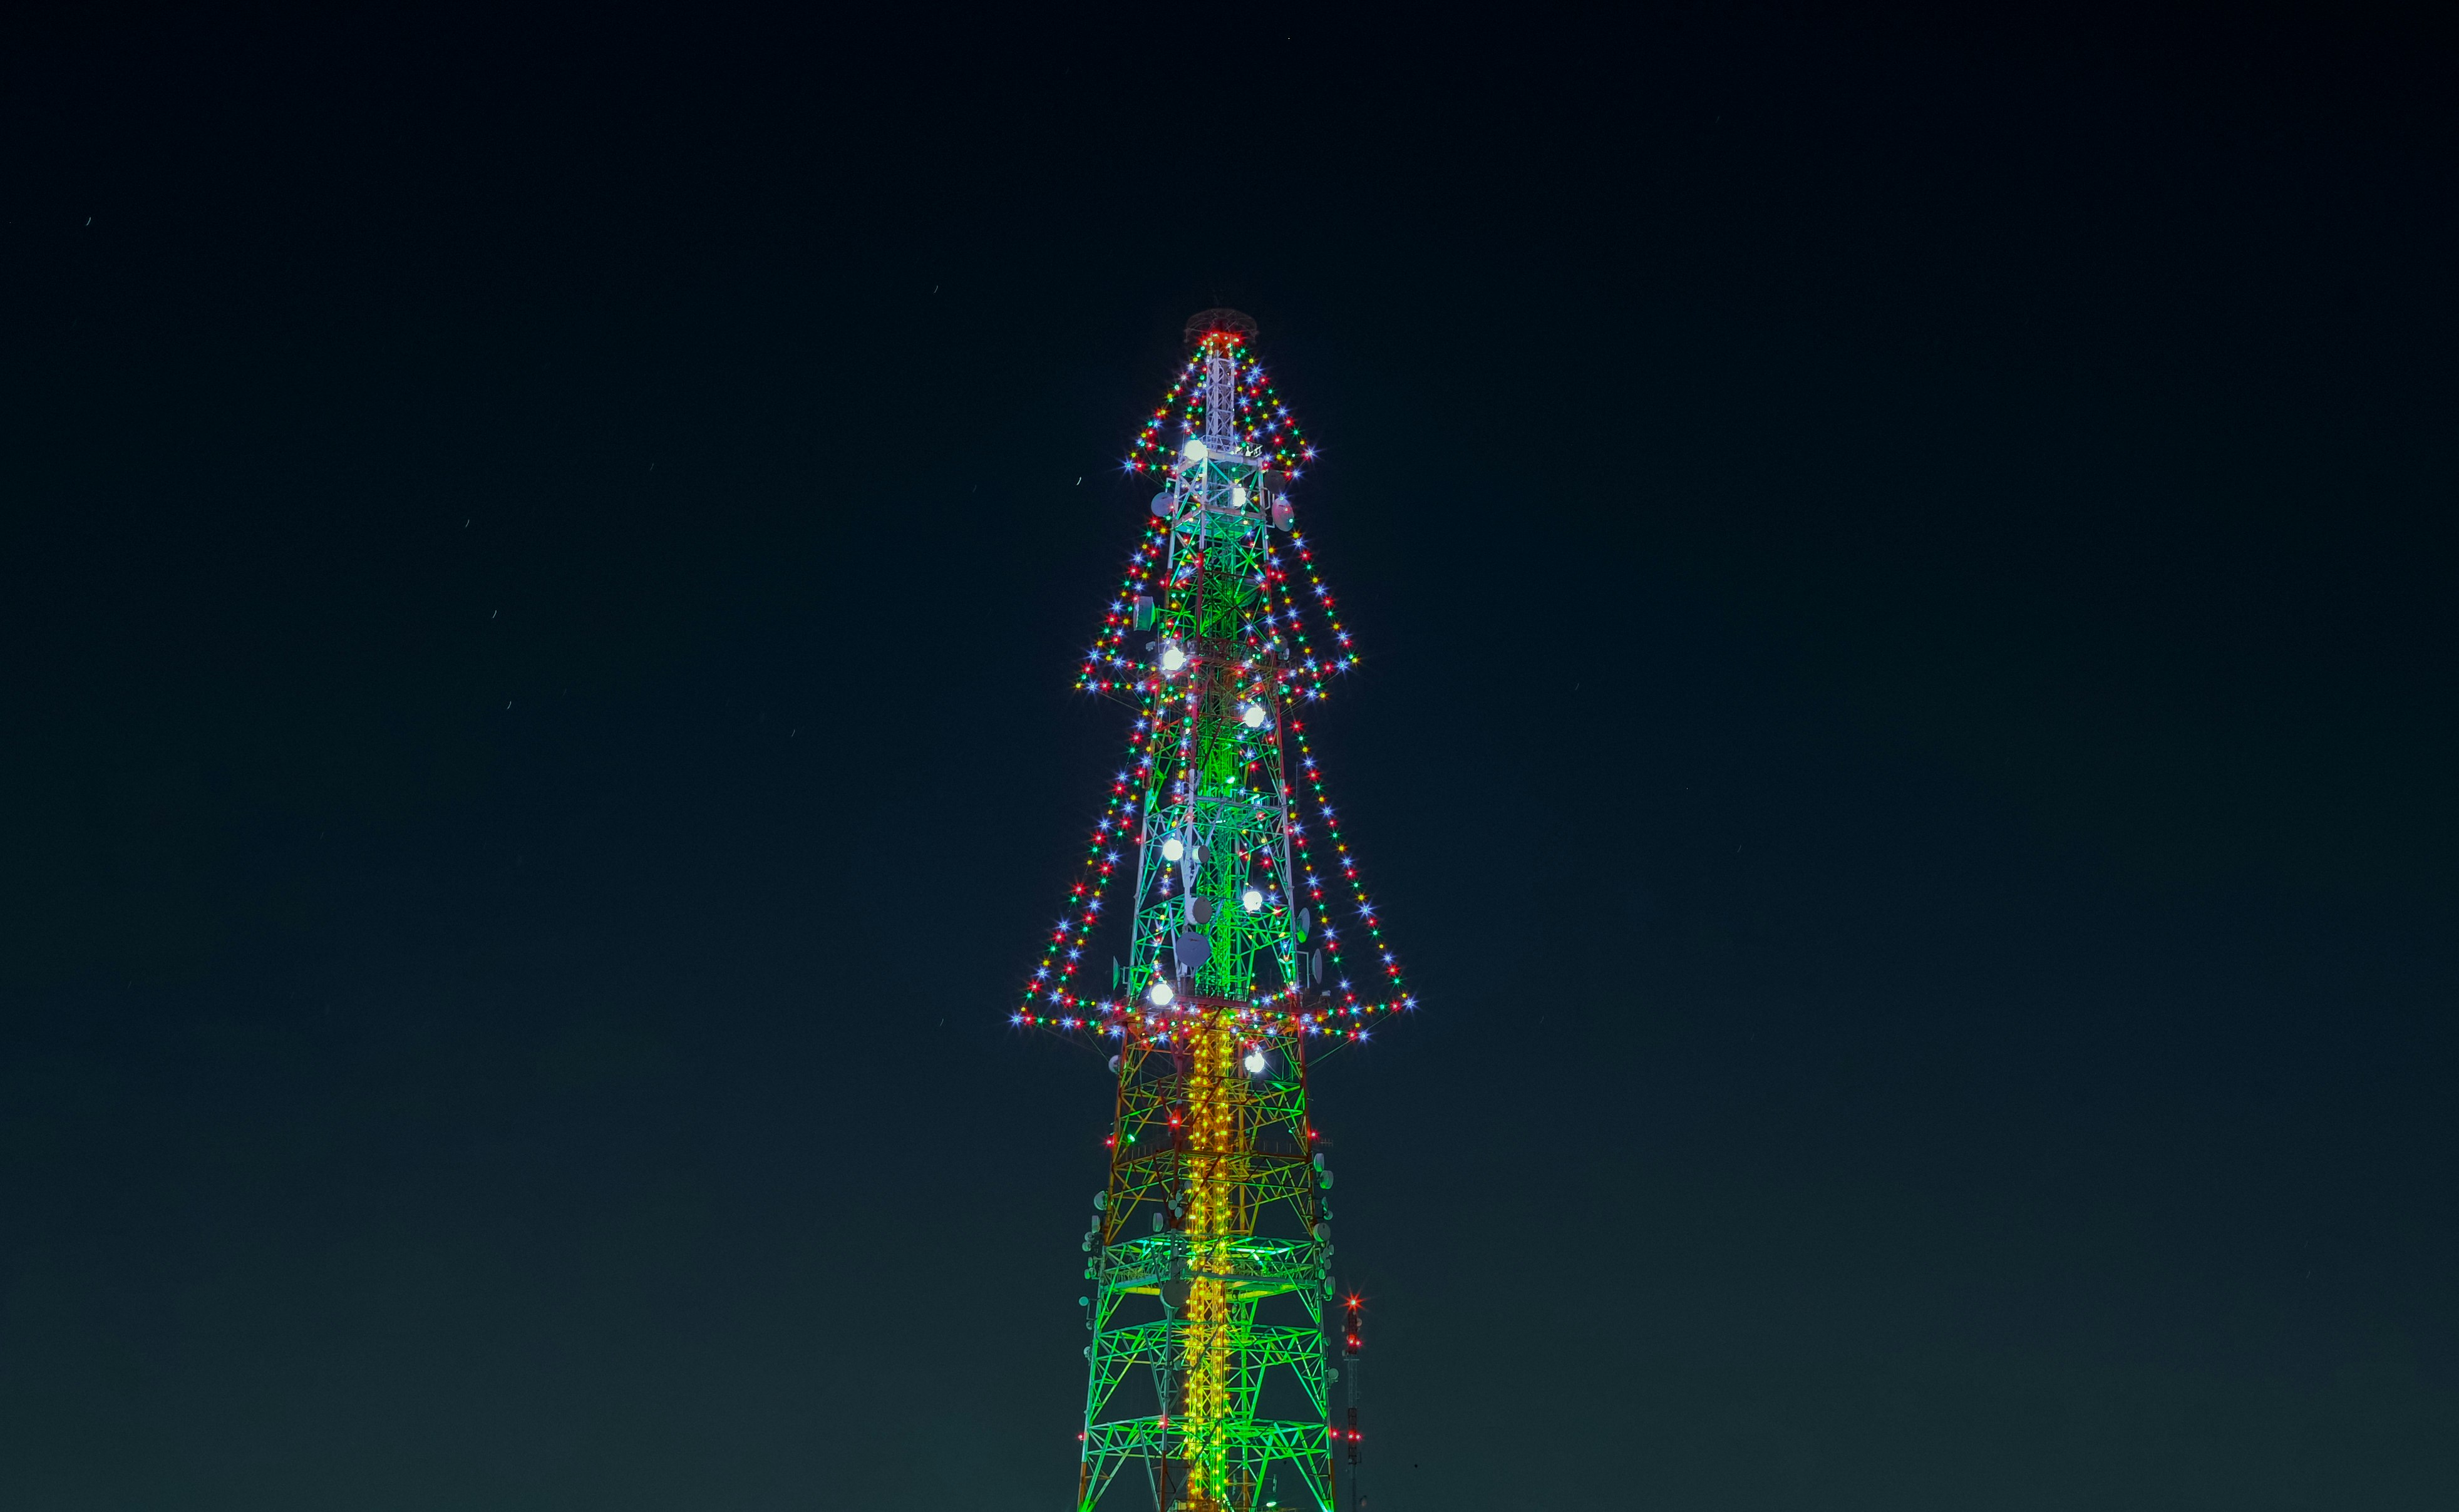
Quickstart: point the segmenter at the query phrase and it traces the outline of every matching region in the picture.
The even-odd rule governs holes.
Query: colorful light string
[[[1295,479],[1317,453],[1247,346],[1232,333],[1215,330],[1201,339],[1180,375],[1142,429],[1122,468],[1131,473],[1157,475],[1166,473],[1175,451],[1160,437],[1175,417],[1180,431],[1201,432],[1208,398],[1204,378],[1207,358],[1218,352],[1227,353],[1234,364],[1236,393],[1232,429],[1253,455],[1270,457],[1272,468]]]
[[[1115,774],[1102,818],[1095,824],[1078,881],[1069,888],[1067,911],[1052,928],[1043,956],[1025,988],[1023,1004],[1011,1015],[1011,1023],[1071,1030],[1087,1023],[1084,999],[1070,985],[1100,921],[1107,887],[1123,857],[1118,848],[1130,828],[1139,801],[1132,781],[1150,766],[1154,723],[1140,718],[1128,746],[1128,766]],[[1062,1012],[1036,1013],[1039,1003]],[[1114,1011],[1114,1004],[1101,1003],[1098,1011]]]
[[[1099,693],[1121,691],[1139,685],[1134,675],[1140,664],[1126,653],[1125,637],[1132,628],[1132,605],[1137,597],[1155,595],[1155,576],[1166,561],[1167,526],[1149,524],[1128,561],[1120,588],[1108,605],[1102,627],[1080,670],[1076,690]]]
[[[1167,599],[1202,570],[1199,560],[1184,561],[1166,582],[1169,524],[1147,523],[1076,678],[1078,691],[1132,698],[1138,716],[1125,768],[1116,774],[1064,915],[1053,926],[1045,953],[1010,1020],[1013,1025],[1117,1039],[1134,1028],[1165,1047],[1188,1007],[1150,1008],[1135,998],[1090,999],[1072,986],[1101,918],[1106,888],[1123,862],[1119,847],[1133,826],[1142,784],[1161,758],[1162,702],[1177,692],[1126,645],[1137,597]],[[1310,1009],[1296,984],[1256,996],[1237,1018],[1262,1031],[1353,1042],[1367,1040],[1373,1019],[1418,1007],[1338,824],[1302,720],[1291,713],[1282,721],[1297,745],[1293,788],[1302,787],[1332,850],[1319,860],[1295,791],[1288,829],[1307,903],[1321,914],[1329,871],[1345,883],[1358,927],[1366,930],[1382,996],[1354,981],[1339,927],[1322,919],[1323,950],[1335,967],[1336,1004]],[[1359,660],[1305,536],[1293,532],[1284,549],[1265,553],[1265,614],[1240,627],[1250,658],[1236,671],[1252,674],[1259,662],[1275,667],[1272,690],[1290,701],[1320,702],[1330,679],[1354,669]],[[1243,346],[1226,332],[1208,335],[1143,430],[1126,465],[1128,472],[1165,473],[1175,464],[1157,437],[1175,412],[1184,430],[1200,430],[1205,397],[1199,378],[1217,343],[1238,365],[1240,427],[1251,455],[1268,453],[1292,478],[1315,452]],[[1307,630],[1305,609],[1310,603],[1337,650],[1318,654]],[[1176,785],[1191,781],[1191,746],[1184,733],[1173,758]],[[1284,558],[1293,553],[1307,580],[1302,596]],[[1299,899],[1274,897],[1272,912],[1285,917]]]

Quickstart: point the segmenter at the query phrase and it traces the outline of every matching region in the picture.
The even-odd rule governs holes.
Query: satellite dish
[[[1205,964],[1211,952],[1211,943],[1208,937],[1199,934],[1188,932],[1178,934],[1173,941],[1173,954],[1180,975],[1190,974]]]
[[[1172,513],[1175,503],[1175,495],[1167,491],[1155,495],[1151,503],[1151,513],[1157,515],[1166,516]]]
[[[1312,963],[1314,982],[1318,985],[1322,982],[1324,968],[1323,951],[1319,948],[1313,953]]]
[[[1295,916],[1295,928],[1297,937],[1302,940],[1308,936],[1311,931],[1311,911],[1301,909]]]
[[[1193,925],[1202,926],[1210,923],[1215,912],[1215,905],[1212,900],[1197,896],[1189,899],[1187,907],[1188,915]]]

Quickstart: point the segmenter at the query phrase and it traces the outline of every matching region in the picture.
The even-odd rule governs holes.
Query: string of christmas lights
[[[1136,794],[1166,755],[1180,791],[1192,780],[1191,721],[1172,752],[1159,749],[1166,700],[1178,695],[1128,644],[1135,598],[1148,596],[1183,612],[1180,596],[1204,571],[1200,553],[1168,573],[1170,525],[1165,520],[1146,524],[1079,672],[1075,687],[1083,692],[1132,696],[1139,710],[1124,769],[1117,773],[1069,899],[1011,1021],[1014,1025],[1120,1038],[1132,1026],[1165,1046],[1187,1007],[1152,1007],[1132,993],[1117,999],[1089,998],[1072,985],[1101,916],[1107,886],[1122,865],[1121,846],[1138,822]],[[1328,1010],[1300,1008],[1303,996],[1294,984],[1256,996],[1238,1018],[1260,1030],[1353,1041],[1368,1039],[1372,1019],[1417,1007],[1325,793],[1320,768],[1300,719],[1284,717],[1300,757],[1297,775],[1332,850],[1319,863],[1306,817],[1293,800],[1289,830],[1300,874],[1290,880],[1320,915],[1328,872],[1337,872],[1376,960],[1368,968],[1383,994],[1354,981],[1340,928],[1325,918],[1318,926],[1336,978],[1337,1005]],[[1282,550],[1268,553],[1256,581],[1265,591],[1265,613],[1242,624],[1241,697],[1272,692],[1289,701],[1321,702],[1330,679],[1355,669],[1359,658],[1305,536],[1293,533]],[[1237,430],[1253,452],[1266,452],[1293,480],[1316,452],[1244,346],[1223,332],[1206,338],[1144,427],[1124,468],[1131,472],[1167,473],[1174,455],[1159,437],[1175,415],[1182,431],[1202,429],[1208,396],[1200,378],[1213,350],[1228,349],[1237,371]],[[1336,649],[1319,654],[1306,626],[1310,606]],[[1273,896],[1268,905],[1277,918],[1300,907],[1300,898]],[[1301,591],[1288,562],[1293,555],[1306,580]]]
[[[1303,723],[1293,718],[1288,723],[1298,744],[1300,779],[1310,787],[1316,808],[1328,830],[1361,925],[1369,931],[1375,952],[1381,957],[1377,967],[1389,984],[1391,997],[1382,1002],[1359,1004],[1353,983],[1344,976],[1340,983],[1345,1005],[1353,1014],[1371,1015],[1414,1009],[1417,1000],[1406,993],[1404,977],[1381,933],[1379,911],[1369,900],[1323,789],[1319,765],[1307,739]],[[1337,599],[1322,582],[1304,536],[1293,534],[1290,543],[1305,571],[1316,611],[1342,650],[1337,656],[1318,658],[1306,632],[1305,620],[1286,569],[1276,567],[1276,597],[1295,652],[1293,665],[1307,675],[1306,696],[1310,702],[1321,699],[1327,679],[1353,669],[1357,662],[1351,634],[1337,618]],[[1305,860],[1304,879],[1313,899],[1320,904],[1323,894],[1303,820],[1292,824],[1292,837]],[[1323,927],[1327,950],[1336,965],[1347,971],[1335,927],[1327,921]]]
[[[1336,600],[1324,586],[1314,565],[1312,553],[1303,536],[1293,534],[1291,545],[1307,573],[1313,600],[1328,631],[1342,649],[1335,655],[1318,656],[1306,634],[1300,603],[1278,556],[1272,556],[1273,589],[1279,606],[1273,617],[1288,627],[1290,639],[1295,641],[1290,664],[1292,680],[1304,676],[1303,696],[1311,703],[1322,699],[1326,679],[1354,669],[1359,658],[1351,648],[1352,637],[1336,617]]]
[[[1158,474],[1167,471],[1173,452],[1160,437],[1175,417],[1178,430],[1196,433],[1203,429],[1208,396],[1203,380],[1207,359],[1216,351],[1228,350],[1237,373],[1233,430],[1258,453],[1271,456],[1274,468],[1294,479],[1302,474],[1303,464],[1314,459],[1317,452],[1305,438],[1302,429],[1246,346],[1228,333],[1215,332],[1199,343],[1180,375],[1142,429],[1122,468],[1130,473]]]
[[[1299,779],[1309,788],[1316,815],[1322,820],[1334,852],[1327,866],[1337,870],[1347,883],[1358,924],[1369,932],[1372,951],[1380,958],[1375,965],[1390,995],[1380,1001],[1360,1002],[1357,989],[1345,974],[1348,969],[1336,928],[1327,920],[1318,925],[1335,965],[1344,973],[1337,984],[1346,1015],[1362,1020],[1398,1011],[1413,1011],[1418,1000],[1406,992],[1405,979],[1395,955],[1383,937],[1380,912],[1368,896],[1355,860],[1339,830],[1335,810],[1325,796],[1319,763],[1313,752],[1302,723],[1293,718],[1287,723],[1298,745]],[[1293,821],[1290,827],[1293,840],[1301,855],[1299,879],[1314,902],[1322,904],[1324,884],[1316,868],[1316,857],[1303,822]],[[1362,1022],[1353,1038],[1365,1039]]]
[[[1082,667],[1076,685],[1077,690],[1097,693],[1121,691],[1136,685],[1134,678],[1140,662],[1128,654],[1124,638],[1132,628],[1132,603],[1136,598],[1154,594],[1155,576],[1166,561],[1167,527],[1149,524],[1130,557],[1120,587],[1107,607],[1102,627]]]
[[[1130,767],[1118,773],[1084,859],[1085,877],[1069,890],[1070,916],[1061,919],[1012,1024],[1121,1035],[1124,1024],[1161,1025],[1171,1017],[1113,1000],[1089,1001],[1068,986],[1100,918],[1103,897],[1122,860],[1114,847],[1129,830],[1136,803],[1128,785],[1156,760],[1160,723],[1154,704],[1166,693],[1159,679],[1148,676],[1133,683],[1103,683],[1132,689],[1145,705],[1128,748]],[[1319,909],[1325,896],[1322,870],[1337,870],[1347,883],[1356,917],[1367,932],[1389,995],[1379,1000],[1360,1000],[1338,928],[1327,918],[1321,925],[1325,950],[1338,974],[1339,1014],[1360,1022],[1337,1026],[1323,1016],[1270,1005],[1290,992],[1260,998],[1242,1018],[1267,1029],[1352,1040],[1367,1038],[1366,1019],[1418,1006],[1382,932],[1380,911],[1369,898],[1325,790],[1320,767],[1301,721],[1293,717],[1286,723],[1298,746],[1299,775],[1333,845],[1334,858],[1318,864],[1305,819],[1293,820],[1290,832],[1302,867],[1296,882]],[[1317,658],[1286,568],[1268,571],[1278,602],[1277,626],[1249,626],[1244,642],[1256,657],[1293,649],[1296,655],[1283,671],[1283,690],[1303,674],[1307,699],[1319,700],[1326,680],[1356,665],[1354,651],[1335,658]],[[1336,617],[1336,598],[1324,589],[1302,536],[1290,542],[1305,566],[1318,615],[1345,646],[1351,638]],[[1150,554],[1164,543],[1160,532],[1149,531],[1130,563],[1127,585],[1139,587],[1154,566]],[[1182,734],[1174,782],[1188,781],[1191,746]],[[1296,900],[1272,899],[1275,915],[1290,912]],[[1037,1000],[1053,1010],[1037,1014]],[[1166,1028],[1155,1042],[1169,1042]]]
[[[1150,766],[1155,725],[1149,718],[1139,718],[1127,749],[1128,766],[1115,773],[1102,817],[1094,826],[1079,880],[1069,888],[1067,913],[1054,924],[1042,958],[1024,990],[1023,1005],[1010,1015],[1012,1024],[1070,1030],[1088,1024],[1083,1010],[1114,1011],[1114,1004],[1088,1005],[1070,986],[1101,916],[1107,886],[1120,866],[1121,853],[1117,848],[1131,828],[1138,803],[1132,783]],[[1047,1005],[1052,1012],[1036,1014],[1037,1001]]]

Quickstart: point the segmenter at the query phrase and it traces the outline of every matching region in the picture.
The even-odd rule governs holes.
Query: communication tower
[[[1269,1505],[1353,1512],[1359,1506],[1359,1299],[1334,1314],[1333,1173],[1309,1106],[1309,1074],[1328,1054],[1367,1041],[1384,1016],[1415,1008],[1328,797],[1305,720],[1357,655],[1295,519],[1293,492],[1315,455],[1253,351],[1254,322],[1225,308],[1190,320],[1188,360],[1122,466],[1159,486],[1145,531],[1082,667],[1078,687],[1133,710],[1133,732],[1061,918],[1012,1023],[1078,1040],[1104,1055],[1117,1085],[1106,1143],[1109,1169],[1083,1239],[1086,1381],[1076,1492],[1078,1512],[1150,1502],[1156,1512],[1261,1512]],[[1113,879],[1132,885],[1121,907],[1104,911]],[[1095,946],[1104,939],[1124,945],[1102,971]]]

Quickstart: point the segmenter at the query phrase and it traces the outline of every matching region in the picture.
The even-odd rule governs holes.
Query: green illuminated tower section
[[[1160,1512],[1248,1512],[1268,1507],[1356,1506],[1355,1302],[1340,1361],[1326,1353],[1326,1301],[1334,1294],[1331,1186],[1307,1102],[1310,1061],[1366,1039],[1378,1016],[1413,1007],[1324,792],[1302,716],[1355,656],[1294,518],[1289,492],[1313,454],[1251,351],[1251,323],[1234,311],[1208,311],[1189,326],[1191,358],[1125,465],[1160,485],[1146,531],[1079,682],[1135,710],[1134,737],[1047,953],[1014,1020],[1100,1046],[1116,1080],[1107,1178],[1083,1242],[1087,1376],[1076,1496],[1079,1509],[1150,1504]],[[1105,930],[1124,933],[1103,994],[1088,990],[1095,938]],[[1103,914],[1112,879],[1132,880],[1130,906]],[[1350,1373],[1345,1412],[1333,1400],[1342,1369]]]

